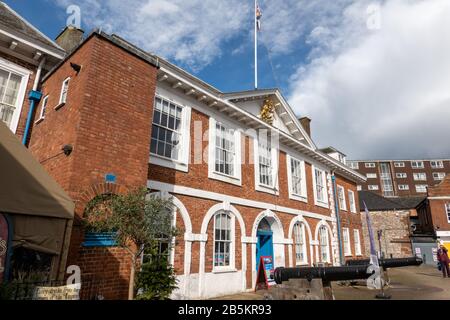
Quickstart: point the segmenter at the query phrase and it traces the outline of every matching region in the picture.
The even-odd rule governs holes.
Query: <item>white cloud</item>
[[[369,31],[367,11],[370,5],[379,2],[366,0],[260,0],[263,16],[260,38],[281,64],[284,58],[303,46],[308,52],[306,59],[299,57],[290,80],[289,101],[299,115],[312,117],[313,136],[319,145],[335,145],[353,158],[428,157],[450,156],[450,143],[446,142],[450,134],[450,58],[450,0],[381,0],[381,29]],[[79,0],[83,22],[88,28],[100,26],[109,32],[115,32],[143,48],[170,59],[195,71],[209,64],[226,50],[235,56],[252,49],[253,27],[253,1],[227,0]],[[241,36],[243,41],[233,48],[226,48],[227,41]],[[65,7],[73,0],[52,0]]]
[[[369,31],[366,26],[368,2],[358,1],[345,7],[339,24],[315,25],[307,40],[314,46],[309,63],[299,68],[292,78],[289,101],[299,114],[311,116],[313,136],[319,145],[333,145],[341,149],[352,158],[369,158],[450,157],[450,151],[450,59],[450,2],[446,0],[423,1],[419,0],[388,0],[381,7],[381,29]]]
[[[221,54],[221,45],[241,32],[253,20],[251,3],[238,0],[144,0],[80,0],[76,3],[81,7],[82,21],[88,28],[101,27],[106,31],[116,33],[142,48],[168,58],[174,59],[178,62],[195,70],[204,67]],[[53,0],[61,6],[65,7],[70,4],[72,0]]]

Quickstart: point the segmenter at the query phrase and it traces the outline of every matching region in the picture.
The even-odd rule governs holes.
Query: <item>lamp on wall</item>
[[[75,70],[77,74],[81,71],[82,66],[78,64],[76,64],[72,62],[70,62],[70,66]]]
[[[63,153],[67,156],[68,156],[72,153],[73,149],[73,146],[69,144],[65,145],[64,145],[62,149]]]

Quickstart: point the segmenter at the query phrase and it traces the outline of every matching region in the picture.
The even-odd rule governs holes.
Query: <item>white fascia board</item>
[[[11,33],[3,29],[0,29],[0,33],[5,35],[6,36],[16,40],[20,43],[18,44],[24,44],[37,50],[41,52],[54,57],[61,60],[63,59],[65,55],[63,54],[59,54],[36,43],[19,36]]]
[[[303,127],[300,123],[298,119],[296,117],[292,109],[278,89],[274,92],[278,99],[282,104],[285,109],[286,110],[293,121],[297,128],[308,142],[314,149],[317,149],[317,147],[313,141],[310,137],[306,132]]]

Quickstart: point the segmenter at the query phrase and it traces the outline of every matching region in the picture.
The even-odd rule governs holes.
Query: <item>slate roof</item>
[[[42,33],[30,24],[17,13],[4,3],[0,1],[0,27],[13,32],[24,37],[24,38],[33,40],[40,43],[58,50],[63,50],[56,43],[47,37]]]
[[[410,197],[388,198],[384,197],[373,192],[367,191],[359,191],[359,198],[360,206],[361,210],[364,210],[364,202],[365,202],[369,211],[377,211],[400,210],[407,210],[416,208],[417,205],[423,201],[427,197]]]

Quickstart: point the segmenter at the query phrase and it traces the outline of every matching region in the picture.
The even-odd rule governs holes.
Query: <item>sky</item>
[[[298,117],[307,116],[311,118],[312,137],[319,147],[333,146],[345,153],[349,159],[383,159],[450,158],[450,18],[450,0],[386,0],[382,1],[356,0],[259,0],[262,16],[258,48],[259,88],[279,87]],[[254,4],[252,0],[5,0],[9,5],[52,39],[61,31],[69,16],[65,10],[71,5],[79,5],[81,15],[81,26],[87,33],[95,27],[121,36],[146,50],[162,56],[224,92],[254,89]]]

